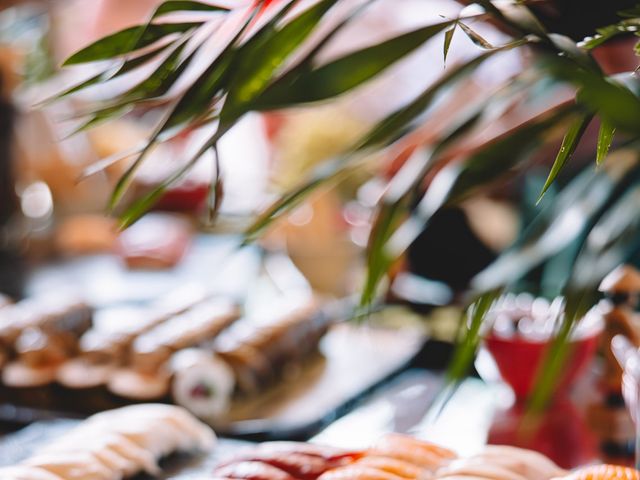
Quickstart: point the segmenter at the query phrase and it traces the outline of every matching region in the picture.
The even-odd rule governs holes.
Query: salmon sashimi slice
[[[348,466],[328,471],[319,477],[319,480],[407,480],[402,477],[389,472],[368,466],[360,466],[356,464],[353,464]]]
[[[409,463],[420,468],[434,471],[446,464],[447,460],[433,453],[424,451],[424,450],[414,446],[409,446],[390,444],[375,445],[376,446],[369,450],[367,456],[374,456],[385,457],[394,459]]]
[[[459,476],[468,476],[493,480],[528,480],[524,476],[501,466],[488,463],[472,463],[464,461],[462,462],[455,462],[450,466],[443,469],[437,472],[437,479],[443,479],[450,480],[450,477]],[[541,478],[535,480],[544,480]]]
[[[549,479],[556,477],[561,477],[569,473],[557,465],[543,454],[530,450],[508,446],[495,446],[491,445],[484,448],[482,452],[464,461],[470,464],[489,464],[503,467],[525,477],[529,480]]]
[[[566,480],[640,480],[640,472],[632,468],[614,465],[605,464],[586,467],[571,473],[564,477],[560,477]]]
[[[394,445],[413,448],[436,455],[437,456],[444,459],[452,459],[458,456],[452,451],[446,448],[427,441],[420,440],[414,437],[407,435],[395,433],[389,433],[378,440],[374,446]]]
[[[212,474],[216,477],[221,477],[246,480],[296,480],[296,478],[285,471],[271,465],[257,461],[241,461],[243,462],[234,463],[216,468]]]
[[[374,456],[366,456],[359,460],[354,464],[357,466],[363,466],[375,468],[401,477],[407,479],[427,479],[432,477],[431,472],[408,462],[388,457]]]

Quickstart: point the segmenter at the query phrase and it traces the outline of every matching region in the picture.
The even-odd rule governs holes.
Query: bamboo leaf
[[[131,206],[127,208],[124,214],[120,216],[119,228],[123,230],[129,227],[147,213],[160,198],[165,194],[168,187],[164,182],[150,192],[134,202]]]
[[[536,203],[539,203],[548,189],[555,180],[562,169],[573,154],[588,125],[593,118],[593,114],[584,114],[571,125],[564,137],[558,153]]]
[[[171,34],[178,33],[183,33],[202,24],[199,22],[190,22],[186,23],[176,23],[152,24],[147,27],[143,26],[136,26],[127,28],[102,38],[74,54],[66,60],[62,65],[65,66],[110,59],[123,55],[132,51],[131,46],[137,44],[137,48],[141,48],[152,44],[164,37]]]
[[[109,59],[131,52],[151,44],[172,33],[181,33],[201,24],[201,22],[187,23],[165,23],[153,24],[153,20],[167,14],[182,11],[212,12],[216,11],[229,12],[228,8],[190,0],[167,0],[157,7],[146,24],[130,27],[100,39],[72,55],[64,62],[63,66]]]
[[[118,105],[113,107],[105,108],[92,114],[89,119],[84,121],[81,125],[75,128],[71,133],[67,135],[67,138],[75,135],[79,133],[90,129],[116,116],[120,116],[131,110],[131,107]]]
[[[394,259],[389,257],[384,250],[384,246],[399,224],[401,219],[405,214],[405,210],[402,206],[402,202],[396,202],[388,203],[384,202],[378,209],[369,238],[367,250],[367,274],[365,283],[362,289],[359,308],[360,308],[359,317],[366,315],[375,298],[377,292],[377,288],[384,276],[388,271]]]
[[[451,20],[420,28],[395,37],[375,45],[353,52],[308,72],[302,74],[289,84],[283,84],[277,89],[273,88],[260,98],[257,107],[261,110],[267,110],[286,107],[297,104],[314,102],[334,97],[344,93],[362,84],[380,73],[417,48],[455,22]]]
[[[224,186],[222,176],[219,154],[218,148],[215,144],[212,148],[214,159],[214,169],[212,181],[209,187],[208,198],[208,222],[211,223],[217,218],[222,202],[224,194]]]
[[[622,17],[630,17],[628,18],[640,17],[640,4],[639,4],[634,7],[630,8],[617,12],[618,15]]]
[[[467,321],[463,322],[462,335],[456,343],[456,347],[453,356],[446,373],[447,383],[451,384],[462,380],[467,376],[474,359],[482,338],[482,328],[485,318],[491,307],[500,294],[500,290],[495,290],[480,295],[466,310],[464,315]]]
[[[245,231],[243,242],[244,246],[254,241],[272,225],[275,221],[291,211],[300,204],[313,192],[318,188],[331,186],[342,180],[361,168],[366,161],[365,159],[353,159],[349,157],[339,157],[316,167],[309,179],[282,195],[260,214]]]
[[[596,163],[598,166],[602,165],[606,158],[608,154],[615,132],[615,127],[602,119],[598,135],[597,150]]]
[[[443,61],[446,65],[446,61],[450,46],[455,30],[457,23],[454,23],[451,27],[446,30],[445,31],[444,37],[443,52]]]
[[[465,24],[461,22],[459,22],[461,28],[470,40],[475,44],[480,47],[484,49],[490,50],[494,48],[494,46],[480,35]]]
[[[150,137],[146,145],[135,160],[119,179],[110,197],[109,208],[114,209],[131,182],[137,170],[142,164],[150,150],[154,147],[161,135],[166,134],[169,129],[178,127],[181,123],[186,122],[197,114],[205,115],[210,112],[210,105],[211,99],[222,86],[229,65],[232,59],[233,45],[247,29],[258,10],[254,10],[254,14],[241,23],[239,27],[233,31],[231,37],[221,49],[219,55],[213,59],[211,64],[195,82],[167,112]],[[205,99],[201,100],[198,96],[204,93],[211,94]],[[207,147],[208,148],[215,144],[220,136],[216,134],[216,140]],[[196,52],[192,52],[189,58],[193,58]],[[219,129],[220,135],[227,129]],[[187,164],[194,164],[196,159]]]
[[[464,78],[488,59],[500,52],[515,48],[527,42],[523,41],[500,47],[494,50],[486,52],[468,61],[449,69],[441,78],[428,87],[417,97],[406,105],[391,113],[375,125],[356,143],[355,150],[362,150],[392,143],[405,133],[413,122],[420,118],[425,111],[442,91]]]
[[[569,351],[571,333],[576,324],[596,302],[598,298],[598,287],[606,275],[615,268],[637,255],[640,250],[640,220],[635,214],[640,197],[640,184],[635,183],[602,217],[594,227],[587,238],[584,249],[579,254],[564,294],[566,303],[564,318],[557,336],[543,359],[529,404],[531,411],[537,413],[543,410],[551,399],[561,375],[565,360]]]
[[[236,69],[230,81],[230,86],[221,115],[221,123],[228,123],[238,118],[252,108],[254,100],[264,92],[273,79],[274,75],[287,59],[312,32],[329,9],[335,4],[338,0],[322,0],[303,12],[280,28],[272,31],[265,29],[263,34],[255,36],[242,46],[237,55],[237,60],[234,65]]]
[[[548,71],[557,79],[571,83],[579,89],[576,101],[586,106],[618,129],[622,129],[631,133],[640,133],[640,99],[635,92],[620,82],[610,78],[605,78],[602,74],[581,68],[576,68],[576,64],[570,59],[559,57],[546,57],[542,62],[542,67]]]
[[[512,285],[528,273],[572,244],[585,236],[602,215],[608,205],[615,201],[627,189],[629,182],[637,182],[640,178],[640,165],[636,162],[622,162],[606,166],[596,172],[586,170],[569,183],[557,196],[530,224],[515,245],[504,252],[490,265],[471,280],[472,289],[480,292]]]
[[[188,11],[211,12],[217,11],[226,12],[230,10],[226,7],[190,0],[167,0],[162,3],[155,11],[151,18],[152,20],[161,16],[179,11]]]

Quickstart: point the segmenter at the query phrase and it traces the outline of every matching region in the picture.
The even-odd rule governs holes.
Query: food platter
[[[309,436],[348,407],[350,403],[406,366],[419,353],[425,342],[424,335],[414,331],[391,331],[381,328],[364,328],[346,324],[333,327],[321,342],[319,354],[309,360],[293,381],[275,385],[256,398],[234,403],[229,413],[228,420],[217,424],[216,429],[222,433],[243,437],[277,438]],[[65,404],[63,397],[55,409],[20,408],[20,415],[16,415],[15,405],[3,405],[0,409],[0,420],[21,420],[25,423],[58,417],[81,418],[83,414],[73,402]],[[384,346],[385,355],[378,354]]]

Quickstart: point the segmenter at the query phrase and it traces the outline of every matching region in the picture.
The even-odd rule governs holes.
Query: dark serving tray
[[[494,390],[478,379],[467,379],[443,411],[441,417],[431,424],[425,416],[444,380],[440,373],[413,367],[385,383],[369,395],[364,396],[354,403],[355,409],[330,425],[310,441],[347,448],[364,448],[385,432],[392,431],[407,433],[415,433],[448,446],[462,453],[473,453],[486,441],[487,421],[491,418]],[[79,420],[49,420],[35,423],[19,431],[0,438],[0,466],[11,465],[23,460],[44,444],[50,442],[78,424]],[[251,442],[221,438],[211,454],[195,456],[173,456],[161,462],[163,473],[160,479],[184,480],[206,476],[221,459],[231,456],[239,449],[251,446]],[[141,475],[136,480],[149,478]]]
[[[354,401],[409,365],[426,343],[422,334],[412,330],[397,330],[341,324],[333,327],[322,341],[320,347],[321,355],[307,362],[295,378],[280,383],[254,398],[235,401],[225,421],[214,425],[217,432],[228,436],[257,439],[308,438],[332,420],[347,411]],[[86,410],[74,397],[58,395],[53,387],[51,391],[53,408],[25,408],[19,405],[9,404],[0,405],[0,422],[22,424],[59,418],[84,418]]]

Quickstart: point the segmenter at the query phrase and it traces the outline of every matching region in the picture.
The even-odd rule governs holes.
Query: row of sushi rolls
[[[251,397],[282,380],[299,375],[305,362],[318,353],[319,342],[330,326],[330,317],[322,314],[319,301],[309,296],[283,297],[268,308],[260,309],[260,314],[244,314],[239,304],[231,299],[207,293],[202,289],[188,287],[172,291],[151,304],[137,310],[131,318],[117,308],[111,317],[108,309],[96,311],[76,296],[67,292],[28,298],[15,303],[0,299],[0,402],[52,411],[71,411],[87,414],[136,403],[163,402],[182,405],[210,423],[223,419],[234,400]]]
[[[257,318],[243,313],[237,302],[190,288],[171,292],[139,313],[134,321],[96,321],[96,311],[75,296],[59,294],[13,302],[0,296],[0,401],[44,407],[55,397],[76,407],[98,411],[74,428],[40,447],[18,464],[0,467],[0,480],[113,480],[161,474],[162,461],[176,454],[205,458],[215,456],[217,465],[192,479],[283,480],[438,480],[532,480],[555,479],[578,480],[640,480],[640,472],[629,468],[601,464],[567,472],[539,453],[505,446],[489,446],[474,456],[461,458],[449,449],[407,435],[387,434],[362,450],[347,450],[310,443],[288,442],[268,442],[239,451],[232,458],[216,458],[216,437],[213,427],[238,397],[253,397],[278,381],[297,375],[303,362],[314,354],[332,322],[314,298],[289,300]]]
[[[640,472],[627,467],[608,465],[592,465],[573,471],[563,470],[540,453],[507,446],[488,446],[473,456],[459,457],[451,450],[407,435],[391,433],[380,438],[368,448],[360,450],[348,450],[310,443],[290,442],[269,442],[241,449],[228,458],[223,457],[208,471],[188,478],[194,479],[237,480],[458,480],[639,480]],[[216,437],[212,429],[181,406],[148,403],[123,407],[93,415],[68,432],[63,434],[16,465],[0,468],[0,480],[118,480],[145,474],[153,476],[161,473],[161,460],[178,453],[206,455],[215,451]]]

